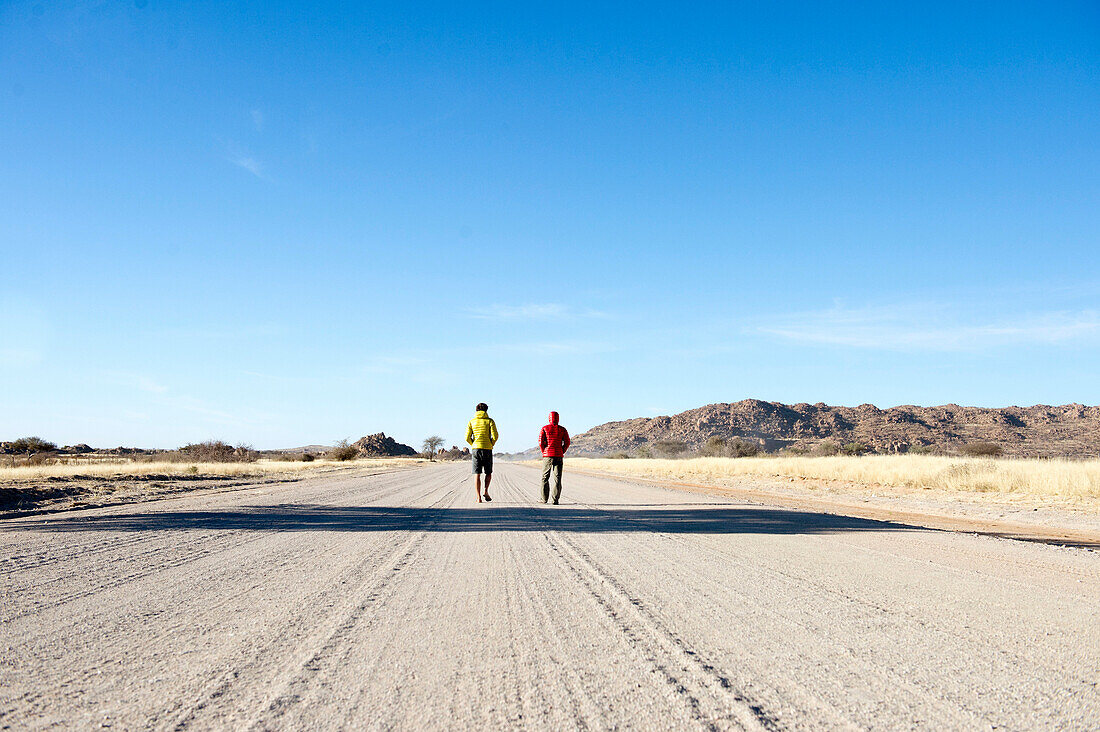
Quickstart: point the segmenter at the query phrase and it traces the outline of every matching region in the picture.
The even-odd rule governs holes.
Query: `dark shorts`
[[[474,449],[472,453],[473,474],[478,474],[483,473],[488,474],[492,474],[493,470],[493,451],[490,449]]]

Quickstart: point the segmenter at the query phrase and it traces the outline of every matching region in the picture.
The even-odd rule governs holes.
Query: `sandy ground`
[[[199,463],[191,473],[186,464],[140,463],[119,464],[103,463],[86,465],[72,464],[39,468],[42,475],[12,478],[21,468],[12,471],[0,469],[0,519],[24,515],[38,514],[148,501],[189,493],[232,490],[247,486],[300,481],[339,472],[350,472],[359,475],[398,468],[415,468],[419,461],[383,458],[358,460],[344,463],[322,462]]]
[[[1100,720],[1100,552],[766,506],[567,472],[563,506],[535,504],[537,472],[521,465],[499,465],[492,504],[476,504],[467,465],[445,464],[370,476],[347,475],[0,522],[0,728],[304,729],[367,728],[765,728],[1097,729]]]
[[[573,471],[585,475],[614,477],[623,482],[658,486],[738,501],[853,517],[899,522],[927,528],[971,532],[1064,545],[1100,549],[1100,514],[1091,501],[1081,500],[1055,505],[1041,497],[1011,497],[1007,500],[997,495],[926,491],[886,486],[869,486],[840,481],[827,481],[802,478],[774,478],[743,476],[704,483],[687,482],[671,478],[651,478],[617,474],[603,470],[586,468]]]

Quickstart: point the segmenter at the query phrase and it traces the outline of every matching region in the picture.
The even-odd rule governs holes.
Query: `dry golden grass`
[[[80,461],[34,466],[0,467],[0,483],[24,483],[53,478],[70,478],[86,477],[93,478],[159,476],[254,476],[284,473],[298,474],[307,471],[331,471],[373,467],[391,467],[416,464],[423,461],[416,459],[379,458],[341,462],[318,460],[312,462],[262,461],[251,463],[206,463],[103,461]]]
[[[1100,498],[1100,460],[1081,461],[997,459],[907,455],[856,457],[793,457],[661,459],[608,459],[578,458],[570,461],[570,467],[628,476],[718,485],[743,476],[810,479],[845,482],[859,485],[1035,497]]]

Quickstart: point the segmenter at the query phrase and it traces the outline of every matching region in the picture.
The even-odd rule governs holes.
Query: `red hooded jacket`
[[[549,423],[540,432],[538,443],[544,457],[563,457],[570,446],[570,438],[567,430],[558,424],[559,416],[557,412],[551,411],[549,415]]]

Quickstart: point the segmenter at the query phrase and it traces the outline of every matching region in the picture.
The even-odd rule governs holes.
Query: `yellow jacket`
[[[473,449],[492,449],[498,438],[498,431],[494,420],[488,416],[485,411],[477,411],[474,418],[468,422],[465,440]]]

